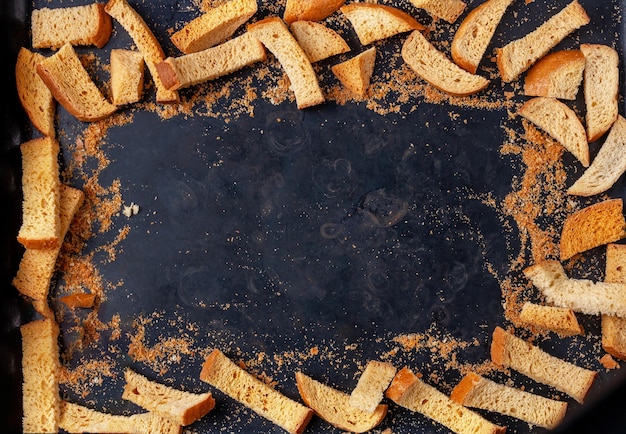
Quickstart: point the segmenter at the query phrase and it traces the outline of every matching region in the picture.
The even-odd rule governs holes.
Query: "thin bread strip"
[[[118,105],[122,105],[129,104],[140,101],[144,87],[144,64],[143,55],[137,51],[125,49],[112,49],[110,55],[110,76],[112,99],[113,104]]]
[[[585,58],[583,89],[585,101],[587,131],[589,143],[597,140],[608,130],[618,117],[618,98],[620,81],[619,62],[619,57],[615,49],[601,44],[581,44],[580,49]]]
[[[584,126],[574,111],[565,104],[555,98],[545,97],[536,97],[529,100],[519,109],[518,113],[546,132],[576,157],[584,167],[588,167],[590,162],[588,142]]]
[[[23,381],[22,390],[23,412],[22,425],[24,433],[58,433],[61,414],[58,378],[60,373],[60,357],[58,344],[59,328],[54,320],[46,318],[32,321],[20,326],[22,341],[22,369]]]
[[[602,315],[601,324],[602,347],[606,352],[619,359],[626,360],[626,318],[622,318],[608,315]],[[606,261],[605,282],[616,283],[626,283],[626,245],[622,244],[608,244],[606,252]]]
[[[61,401],[61,412],[60,427],[66,431],[72,433],[80,433],[153,434],[182,434],[182,428],[179,424],[153,413],[147,413],[135,414],[128,416],[111,414],[102,412],[74,403],[66,401]]]
[[[371,430],[380,424],[386,415],[388,406],[384,404],[378,404],[373,412],[367,412],[351,406],[349,403],[350,395],[335,389],[312,378],[301,372],[296,372],[296,377],[297,385],[300,395],[307,406],[314,410],[317,415],[332,425],[342,430],[355,433],[363,433]]]
[[[521,38],[513,41],[501,48],[496,48],[497,64],[503,82],[510,82],[515,80],[538,60],[544,56],[555,46],[571,33],[584,25],[588,24],[590,20],[586,12],[577,0],[574,0],[559,12],[542,24],[532,32]]]
[[[81,6],[74,6],[34,9],[31,15],[31,25],[32,47],[37,49],[48,48],[57,49],[68,43],[72,45],[93,45],[100,49],[109,41],[112,31],[111,17],[105,12],[103,4],[96,2]]]
[[[526,268],[523,272],[544,295],[549,303],[578,312],[590,315],[612,315],[626,318],[626,283],[596,282],[586,279],[576,279],[568,278],[560,262],[553,260],[544,260]]]
[[[172,41],[176,47],[186,54],[202,51],[225,41],[233,35],[237,29],[247,21],[258,11],[257,0],[230,0],[213,8],[208,9],[202,14],[186,24],[171,36]]]
[[[350,395],[349,404],[352,406],[369,413],[373,413],[381,402],[385,391],[398,370],[392,364],[375,360],[369,360],[356,385]]]
[[[319,21],[326,18],[338,10],[345,2],[345,0],[287,0],[283,14],[283,20],[288,24],[301,20],[308,21]]]
[[[50,137],[34,138],[21,144],[20,149],[22,157],[22,189],[23,193],[22,214],[22,223],[16,239],[27,249],[46,249],[57,248],[60,244],[60,184],[61,186],[58,158],[60,148],[58,142]]]
[[[366,45],[403,33],[410,32],[416,30],[424,30],[424,26],[407,13],[399,9],[393,7],[380,4],[358,2],[349,4],[341,7],[340,10],[345,17],[349,20],[353,27],[361,44]]]
[[[312,21],[294,21],[289,27],[295,38],[306,54],[310,62],[314,63],[336,55],[350,51],[350,47],[343,37],[342,37],[334,30],[328,27],[323,24]]]
[[[480,91],[488,86],[489,80],[481,76],[472,74],[461,68],[453,62],[443,53],[434,47],[420,31],[413,31],[403,44],[401,53],[404,60],[420,77],[435,87],[452,95],[461,96],[471,95]]]
[[[491,346],[491,359],[497,365],[510,368],[538,382],[552,387],[570,396],[580,403],[583,402],[596,377],[597,372],[583,368],[551,355],[538,347],[506,331],[500,327],[496,327],[494,331]]]
[[[175,90],[191,86],[223,76],[234,72],[252,64],[266,59],[266,50],[259,40],[247,32],[222,44],[197,52],[177,57],[169,57],[157,65],[157,70],[164,85],[169,89]]]
[[[324,103],[325,97],[321,89],[315,72],[306,54],[302,49],[281,18],[275,17],[269,17],[248,26],[248,31],[260,41],[279,61],[290,81],[292,90],[295,96],[297,107],[301,109]]]
[[[626,170],[626,119],[619,114],[617,119],[613,124],[605,140],[590,166],[585,171],[567,190],[567,194],[582,196],[592,196],[606,191],[613,186]]]
[[[56,263],[60,250],[60,246],[48,249],[26,249],[20,262],[18,270],[15,277],[13,278],[12,283],[22,294],[34,300],[46,301],[48,297],[51,280],[55,270]],[[60,228],[59,239],[63,240],[69,229],[72,220],[75,214],[83,202],[84,195],[82,191],[63,184],[60,188]]]
[[[81,62],[72,45],[66,44],[53,55],[45,59],[37,65],[37,72],[50,90],[55,99],[71,114],[79,120],[88,122],[101,120],[109,116],[116,111],[117,107],[109,102],[103,95]]]
[[[142,54],[156,87],[156,101],[162,103],[175,103],[179,101],[179,96],[176,91],[167,89],[162,83],[158,75],[156,64],[164,60],[165,56],[162,47],[145,21],[137,12],[126,0],[109,0],[105,7],[106,12],[119,22],[133,40],[138,49]]]
[[[454,23],[457,19],[464,11],[467,5],[464,1],[460,0],[411,0],[411,2],[415,7],[423,9],[436,18],[440,18],[450,23]]]
[[[46,136],[55,137],[55,125],[54,120],[56,107],[56,103],[50,90],[38,74],[36,65],[46,58],[41,54],[22,47],[18,54],[15,68],[16,86],[20,102],[26,113],[36,129]]]
[[[566,260],[577,254],[599,246],[617,241],[626,237],[626,220],[623,214],[623,199],[607,199],[583,208],[567,217],[564,222],[561,232],[560,243],[560,260]]]
[[[572,309],[553,306],[541,305],[529,302],[525,302],[522,307],[519,317],[521,321],[527,325],[554,332],[562,336],[567,336],[580,335],[584,334],[584,330],[580,325]]]
[[[564,418],[568,406],[566,402],[550,399],[515,388],[500,384],[474,373],[470,372],[456,385],[451,394],[451,399],[464,406],[486,410],[503,414],[525,421],[533,425],[549,429],[555,428]]]
[[[332,66],[331,70],[336,77],[340,80],[342,84],[356,94],[362,97],[366,96],[374,70],[376,57],[376,47],[372,47],[345,61]]]
[[[153,381],[142,375],[127,368],[124,373],[126,383],[121,398],[129,400],[147,410],[175,422],[179,425],[186,426],[201,418],[214,408],[215,402],[210,392],[199,394],[181,391]]]
[[[579,91],[580,86],[583,80],[583,72],[585,68],[585,58],[581,50],[560,50],[548,54],[536,62],[528,71],[525,77],[524,86],[524,94],[528,96],[541,96],[569,100],[575,100]]]
[[[313,411],[305,406],[287,397],[243,369],[232,361],[218,349],[214,349],[205,360],[200,375],[201,380],[210,384],[229,396],[287,431],[287,432],[301,434],[313,416]]]
[[[503,434],[506,428],[494,424],[475,412],[454,401],[434,387],[424,382],[406,366],[398,371],[386,392],[386,396],[397,404],[412,411],[417,412],[459,434]]]

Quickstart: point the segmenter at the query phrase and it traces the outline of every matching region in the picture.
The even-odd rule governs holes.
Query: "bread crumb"
[[[598,360],[603,366],[608,372],[608,370],[619,369],[620,367],[619,363],[609,354],[608,353],[606,354]]]
[[[124,205],[122,212],[123,215],[129,218],[139,213],[139,205],[138,205],[133,202],[132,201],[130,205]]]

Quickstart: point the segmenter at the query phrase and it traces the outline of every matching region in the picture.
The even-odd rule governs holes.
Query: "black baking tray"
[[[475,343],[454,353],[459,363],[478,364],[489,359],[489,339],[496,325],[506,325],[498,276],[510,274],[511,259],[522,249],[515,224],[479,199],[486,195],[501,203],[524,168],[517,158],[499,152],[506,139],[505,127],[521,129],[521,121],[508,119],[506,109],[470,108],[458,103],[421,101],[415,107],[396,100],[400,112],[381,115],[362,101],[330,102],[300,111],[291,99],[273,102],[261,92],[280,85],[277,80],[259,80],[259,97],[253,101],[254,115],[216,116],[195,113],[166,117],[138,106],[126,108],[133,122],[110,129],[100,145],[110,162],[99,175],[100,186],[119,180],[125,204],[136,203],[141,209],[135,217],[114,216],[112,229],[93,235],[84,248],[88,253],[113,240],[119,228],[130,227],[111,261],[102,250],[94,256],[105,281],[115,284],[98,307],[98,319],[106,324],[119,315],[121,338],[106,335],[63,362],[70,368],[105,355],[119,375],[103,375],[86,396],[62,385],[63,397],[96,409],[126,415],[139,410],[121,399],[122,369],[128,366],[172,386],[198,392],[212,389],[198,379],[206,349],[218,347],[235,360],[247,361],[254,373],[270,378],[277,389],[293,399],[299,399],[293,374],[297,369],[349,393],[367,359],[386,358],[400,368],[407,364],[446,393],[461,377],[459,370],[446,368],[445,358],[423,350],[400,351],[393,338],[416,333]],[[0,414],[3,432],[21,432],[20,325],[38,316],[11,284],[23,251],[15,239],[21,222],[21,172],[19,144],[37,135],[20,107],[15,88],[13,67],[20,46],[29,46],[29,14],[33,7],[81,5],[88,1],[46,1],[4,0],[0,6],[4,86],[1,104],[1,180],[4,226],[2,233],[0,376],[6,399]],[[538,341],[540,346],[569,360],[601,372],[583,406],[569,400],[568,416],[557,432],[625,432],[626,418],[621,408],[625,392],[623,369],[606,371],[600,366],[599,319],[581,316],[588,337],[560,339],[552,335]],[[567,49],[584,42],[608,43],[617,49],[623,62],[623,2],[580,0],[593,21],[558,46]],[[191,432],[279,432],[283,431],[213,389],[218,407],[190,428]],[[190,0],[132,1],[162,44],[167,55],[179,55],[169,40],[170,31],[198,14],[198,3]],[[186,334],[193,337],[192,351],[181,348],[177,358],[160,369],[129,356],[127,350],[137,331],[136,318],[150,318],[145,340],[152,343]],[[532,2],[516,1],[510,8],[488,51],[525,33],[565,5],[566,1]],[[448,432],[442,427],[390,403],[389,414],[375,432],[389,428],[395,433]],[[59,107],[57,119],[63,167],[71,165],[71,146],[87,127]],[[131,48],[133,43],[114,20],[114,35],[104,49],[78,48],[79,55],[95,52],[105,65],[110,48]],[[400,50],[403,35],[378,43],[377,75],[398,66],[386,63],[385,53]],[[77,340],[75,324],[86,316],[85,311],[61,316],[63,350]],[[545,432],[504,416],[484,414],[514,433]],[[549,388],[512,374],[513,383],[547,396],[556,396]],[[261,2],[257,19],[281,12],[281,2]],[[428,25],[431,18],[406,1],[388,2],[412,13]],[[317,417],[305,432],[339,432]],[[213,84],[226,86],[253,73],[248,69]],[[325,86],[333,81],[327,69],[344,56],[320,64]],[[491,85],[499,96],[516,89],[495,79]],[[221,99],[206,112],[240,109]],[[607,194],[624,198],[625,184],[620,180]],[[53,298],[63,294],[63,279],[57,278],[51,292]],[[571,157],[564,154],[569,174],[581,169]],[[85,179],[74,172],[68,182],[82,189]],[[343,29],[354,51],[361,49],[353,33]],[[105,89],[106,71],[90,71]],[[493,64],[485,59],[479,72],[493,71]],[[154,90],[148,87],[144,100],[154,100]],[[193,88],[181,92],[182,99],[191,98]],[[439,21],[437,28],[456,28]],[[253,364],[260,353],[264,363]],[[468,1],[470,9],[481,1]],[[600,249],[588,254],[601,257]]]

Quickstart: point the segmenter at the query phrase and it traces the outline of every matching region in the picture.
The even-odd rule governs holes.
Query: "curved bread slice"
[[[265,60],[266,56],[265,48],[257,38],[246,32],[240,36],[233,38],[222,44],[197,52],[177,57],[169,57],[156,66],[161,80],[167,88],[175,90],[191,86],[217,78],[234,72],[254,63]]]
[[[454,23],[458,17],[462,14],[466,7],[466,3],[461,0],[411,0],[411,3],[416,7],[426,10],[432,16],[443,19],[449,23]]]
[[[524,94],[528,96],[539,96],[550,97],[569,100],[575,100],[583,79],[583,72],[585,68],[585,58],[581,50],[560,50],[548,54],[536,62],[528,71],[525,77],[524,86]]]
[[[529,100],[519,109],[518,113],[546,132],[576,157],[584,167],[589,167],[589,148],[585,128],[574,111],[562,102],[554,98],[546,97],[536,97]]]
[[[559,12],[542,24],[532,32],[521,38],[513,41],[501,48],[496,49],[498,70],[504,82],[511,82],[533,65],[537,61],[545,55],[568,35],[575,30],[589,23],[590,20],[586,12],[577,0],[574,0]]]
[[[623,214],[623,203],[621,199],[607,199],[584,208],[568,216],[563,225],[560,241],[560,260],[566,260],[577,254],[605,244],[614,242],[626,237],[626,221]]]
[[[596,377],[596,372],[583,368],[551,355],[538,347],[506,331],[500,327],[496,327],[493,333],[491,348],[491,359],[497,365],[510,368],[538,382],[552,387],[572,397],[577,401],[582,403]]]
[[[247,21],[258,11],[257,0],[230,0],[216,7],[209,9],[201,15],[191,21],[171,36],[171,39],[175,46],[180,49],[183,53],[187,54],[204,50],[223,42],[233,35],[237,29]]]
[[[337,11],[345,2],[345,0],[287,0],[286,3],[283,18],[286,23],[290,24],[296,21],[320,21]]]
[[[128,4],[127,0],[109,0],[105,7],[106,12],[119,22],[120,24],[132,38],[137,48],[142,54],[156,87],[156,101],[163,103],[174,103],[179,101],[179,96],[176,91],[167,89],[160,80],[156,67],[157,64],[165,59],[163,49],[143,18],[137,12],[134,8]]]
[[[270,17],[249,25],[248,31],[258,39],[278,60],[288,77],[295,96],[297,107],[301,109],[323,103],[325,99],[314,70],[307,56],[282,20],[277,17]]]
[[[116,106],[112,104],[105,98],[91,78],[81,62],[72,45],[66,44],[53,55],[40,62],[37,66],[37,71],[40,77],[44,81],[54,97],[68,112],[81,121],[95,121],[103,119],[109,116],[117,110]]]
[[[306,54],[310,62],[314,63],[351,50],[344,38],[340,36],[337,32],[320,23],[312,21],[301,21],[291,22],[290,29],[295,38]]]
[[[371,47],[365,51],[345,61],[331,67],[333,74],[340,80],[343,85],[359,96],[364,97],[367,93],[372,75],[374,70],[376,55],[376,47]]]
[[[438,50],[418,31],[414,31],[406,40],[402,48],[402,56],[406,63],[421,77],[435,87],[445,92],[458,96],[470,95],[478,92],[484,89],[489,84],[489,80],[483,77],[469,73],[455,64],[444,54]]]
[[[302,434],[313,415],[313,411],[305,406],[285,396],[243,369],[233,362],[219,350],[215,348],[204,362],[200,376],[201,380],[210,384],[237,401],[291,433]]]
[[[437,422],[458,434],[503,434],[507,429],[494,424],[477,413],[454,401],[437,389],[430,385],[425,383],[408,368],[404,366],[395,376],[390,386],[386,392],[386,396],[404,408],[417,412]]]
[[[36,65],[45,59],[45,56],[22,47],[18,54],[15,67],[16,85],[17,91],[21,104],[33,125],[45,136],[55,137],[55,126],[54,121],[56,105],[52,94],[47,86],[38,74]]]
[[[626,361],[626,318],[622,318],[608,315],[603,315],[601,321],[602,346],[605,351],[613,356]],[[626,283],[626,244],[608,244],[606,252],[606,262],[605,281],[613,283]]]
[[[547,398],[518,389],[494,382],[475,373],[468,373],[454,388],[451,394],[451,399],[464,406],[486,410],[503,414],[516,418],[537,426],[549,429],[555,428],[564,418],[567,408],[567,403]]]
[[[392,364],[374,360],[370,360],[367,364],[365,369],[359,378],[357,385],[350,394],[349,403],[352,406],[368,413],[374,413],[381,402],[385,391],[398,370]]]
[[[82,6],[75,6],[34,9],[31,15],[31,25],[32,47],[37,49],[46,48],[57,49],[68,43],[72,45],[94,45],[100,49],[109,41],[112,31],[111,17],[105,12],[103,4],[96,2]]]
[[[396,8],[380,4],[366,3],[352,3],[339,8],[345,17],[349,20],[353,27],[361,44],[366,45],[402,33],[409,32],[415,30],[424,30],[424,26],[407,13]]]
[[[611,126],[618,116],[619,68],[619,58],[616,50],[608,46],[599,44],[581,44],[580,49],[585,58],[584,82],[583,87],[586,110],[586,119],[588,139],[592,142],[600,138]]]
[[[626,283],[596,282],[586,279],[574,279],[568,278],[560,262],[553,260],[544,260],[525,269],[524,273],[544,295],[549,303],[589,315],[612,315],[626,318]]]
[[[555,332],[562,336],[567,336],[580,335],[584,334],[584,330],[580,325],[572,309],[552,306],[542,305],[527,302],[523,304],[519,317],[522,322],[528,325],[542,329]]]
[[[387,405],[380,404],[376,407],[374,412],[366,412],[350,405],[349,403],[350,395],[337,390],[329,386],[319,382],[306,375],[301,372],[296,372],[296,377],[297,385],[300,395],[307,406],[314,410],[318,416],[339,429],[354,433],[362,433],[371,430],[381,423],[387,412]]]
[[[451,56],[453,61],[462,68],[471,73],[475,74],[479,64],[482,59],[499,23],[507,9],[514,0],[488,0],[470,11],[466,18],[462,21],[455,34],[451,46]]]
[[[612,187],[615,182],[619,179],[626,170],[626,120],[620,114],[615,122],[614,122],[606,139],[592,163],[567,191],[568,194],[582,196],[590,196],[601,193]]]

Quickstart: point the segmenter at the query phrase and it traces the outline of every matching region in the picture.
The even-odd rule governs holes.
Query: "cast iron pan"
[[[463,342],[477,342],[455,353],[458,363],[473,364],[488,360],[490,336],[496,325],[506,325],[498,276],[507,276],[511,258],[521,249],[515,224],[476,198],[487,193],[500,204],[523,169],[517,158],[498,151],[505,140],[506,111],[421,102],[415,111],[401,105],[400,113],[378,114],[361,102],[329,103],[300,112],[289,99],[275,105],[261,94],[277,81],[259,81],[259,97],[253,101],[254,116],[225,117],[204,115],[161,117],[154,110],[126,109],[134,118],[128,125],[110,128],[101,146],[111,163],[98,175],[101,186],[119,179],[124,202],[140,204],[140,213],[130,219],[120,214],[113,219],[113,230],[94,236],[85,247],[86,252],[112,240],[120,227],[130,227],[113,261],[95,255],[105,281],[123,283],[108,291],[96,314],[103,324],[120,317],[121,338],[103,333],[97,343],[85,346],[63,362],[72,370],[85,361],[106,357],[120,372],[127,366],[175,387],[198,392],[211,389],[198,378],[206,349],[218,347],[236,360],[253,361],[262,353],[266,362],[251,369],[272,379],[276,387],[288,396],[299,400],[293,374],[297,369],[349,393],[366,360],[388,355],[399,346],[392,339],[413,333],[432,334]],[[16,99],[13,70],[18,49],[29,42],[28,19],[32,7],[80,5],[86,1],[44,1],[6,0],[1,5],[4,80],[0,169],[3,208],[0,376],[6,399],[0,414],[6,432],[21,430],[20,346],[19,325],[37,316],[11,284],[23,251],[15,239],[21,220],[20,143],[36,135]],[[626,428],[624,412],[616,409],[623,400],[622,369],[606,372],[599,366],[598,319],[582,317],[588,337],[540,340],[539,344],[554,354],[601,372],[584,406],[572,402],[560,433],[584,427],[586,431],[621,432]],[[557,47],[572,48],[583,42],[609,43],[617,48],[623,60],[622,2],[581,1],[593,23]],[[216,390],[217,409],[192,427],[192,432],[281,432],[276,426],[243,408]],[[193,338],[193,351],[180,351],[181,357],[159,370],[128,355],[127,350],[137,331],[136,318],[152,318],[144,340],[152,343],[186,333]],[[178,55],[167,31],[194,17],[198,10],[192,1],[165,0],[160,2],[130,1],[154,31],[168,55]],[[519,0],[510,8],[489,49],[520,36],[567,3],[561,0],[529,5]],[[124,415],[139,411],[137,407],[120,399],[123,376],[105,376],[85,397],[62,385],[63,397],[96,409]],[[448,393],[461,375],[428,351],[399,351],[389,360],[399,367],[407,364]],[[389,414],[377,430],[391,429],[393,433],[446,432],[441,426],[391,404]],[[68,167],[72,154],[68,148],[87,128],[59,107],[58,116],[63,167]],[[111,48],[130,48],[133,44],[117,22],[112,40],[96,54],[105,65]],[[77,339],[73,326],[85,312],[62,317],[63,349]],[[401,49],[402,35],[379,44],[378,75],[386,71],[385,52]],[[520,434],[532,431],[527,424],[500,415],[486,414],[488,418]],[[555,396],[552,390],[513,374],[514,383],[547,396]],[[337,432],[317,417],[306,432]],[[426,23],[431,19],[406,1],[398,4]],[[251,76],[251,69],[217,81],[218,85]],[[624,181],[619,181],[608,193],[613,197],[624,197]],[[52,289],[53,298],[63,293],[61,278]],[[271,13],[263,1],[255,20]],[[501,95],[510,88],[498,82],[491,83]],[[83,188],[84,179],[74,173],[73,186]],[[359,47],[353,33],[345,32],[352,47]],[[577,167],[571,157],[564,155],[569,168]],[[103,85],[107,73],[93,78]],[[190,98],[194,90],[186,90],[180,96]],[[81,46],[80,55],[95,50]],[[143,98],[154,99],[152,88]]]

